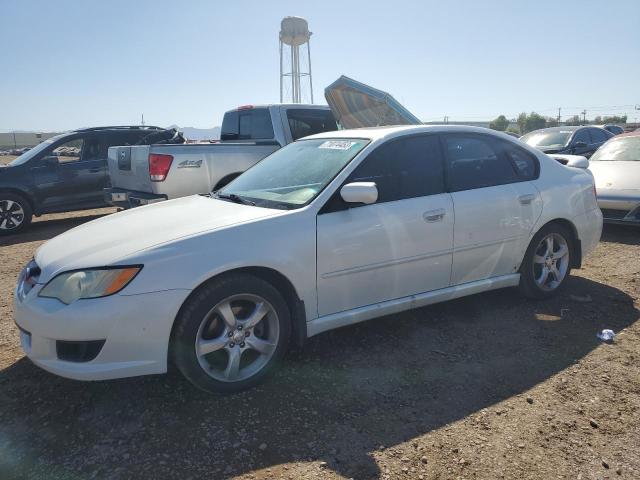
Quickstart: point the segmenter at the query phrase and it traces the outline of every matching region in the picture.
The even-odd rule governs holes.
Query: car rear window
[[[231,111],[226,113],[224,117],[221,129],[221,140],[259,140],[274,139],[274,134],[270,112],[267,108],[248,109]]]
[[[334,131],[338,129],[335,118],[330,110],[316,109],[289,109],[286,114],[291,133],[294,141],[300,138],[321,132]]]

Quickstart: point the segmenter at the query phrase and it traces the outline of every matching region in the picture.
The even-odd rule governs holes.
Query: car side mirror
[[[44,157],[43,156],[42,162],[46,165],[50,166],[54,166],[59,164],[59,158],[55,155],[49,155]]]
[[[572,157],[568,159],[566,166],[584,169],[587,169],[589,166],[589,161],[586,157],[582,156],[572,156]]]
[[[587,147],[587,143],[583,141],[576,141],[573,146],[575,147],[573,148],[582,148]]]
[[[378,198],[378,191],[375,182],[353,182],[345,185],[341,188],[340,193],[343,200],[348,203],[361,204],[372,204],[376,202]]]

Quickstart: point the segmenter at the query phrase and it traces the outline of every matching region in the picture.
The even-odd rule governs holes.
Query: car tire
[[[24,230],[31,223],[33,212],[30,204],[28,200],[20,195],[9,192],[0,192],[0,236],[16,234]]]
[[[544,227],[534,235],[525,254],[520,270],[519,290],[528,298],[537,299],[549,298],[562,289],[571,270],[573,247],[573,236],[567,228],[559,224],[552,223]]]
[[[198,388],[211,393],[224,394],[237,392],[253,387],[269,375],[284,355],[288,346],[291,333],[290,311],[282,295],[269,283],[252,275],[242,274],[231,274],[214,279],[196,290],[187,300],[179,312],[173,329],[170,347],[172,361],[185,377]]]

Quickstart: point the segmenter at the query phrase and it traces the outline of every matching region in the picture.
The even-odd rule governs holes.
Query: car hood
[[[138,252],[181,239],[287,213],[287,211],[256,207],[219,200],[204,196],[196,195],[140,207],[106,216],[74,228],[52,239],[39,248],[34,258],[42,271],[39,282],[45,282],[60,272],[82,268],[116,265]]]
[[[593,174],[595,180],[596,190],[601,191],[630,191],[635,191],[640,193],[640,161],[591,161],[589,169]]]

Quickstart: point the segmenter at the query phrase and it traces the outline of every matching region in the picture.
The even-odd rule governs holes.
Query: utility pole
[[[559,125],[561,121],[561,107],[559,107],[558,110],[557,122],[558,124]]]
[[[581,112],[581,113],[583,116],[583,125],[586,125],[586,109]]]
[[[143,126],[145,125],[144,120],[144,114],[142,113],[141,121],[141,125]]]
[[[11,132],[13,133],[14,147],[14,149],[18,149],[17,148],[16,138],[15,131]]]

